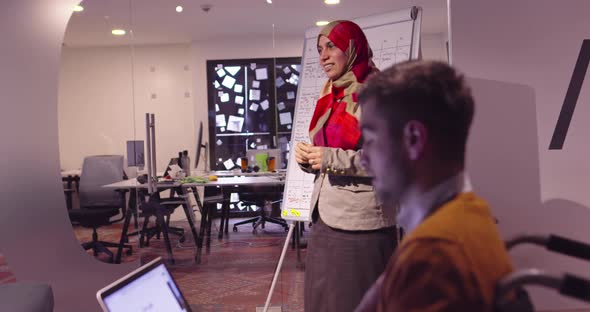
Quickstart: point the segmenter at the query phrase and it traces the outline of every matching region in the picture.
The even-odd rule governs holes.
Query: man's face
[[[406,155],[402,141],[401,134],[397,137],[392,137],[390,133],[387,121],[383,118],[384,114],[377,110],[374,97],[362,103],[361,124],[363,136],[363,151],[362,158],[363,164],[369,173],[373,178],[373,185],[381,203],[387,207],[393,207],[400,202],[401,197],[407,188],[410,182],[410,163]]]

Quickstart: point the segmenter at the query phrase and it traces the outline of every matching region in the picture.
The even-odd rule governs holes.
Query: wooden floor
[[[230,232],[229,237],[220,241],[217,238],[217,226],[213,230],[214,235],[210,254],[203,254],[202,264],[196,264],[194,258],[196,250],[186,221],[175,221],[172,225],[186,228],[186,242],[180,243],[178,237],[172,236],[173,251],[176,264],[169,267],[181,290],[194,311],[255,311],[256,307],[264,304],[286,235],[282,227],[270,224],[253,234],[251,225],[241,225],[237,233]],[[281,306],[283,311],[303,311],[303,288],[304,272],[295,250],[289,248],[277,286],[273,295],[272,306]],[[141,263],[145,263],[158,256],[166,257],[165,247],[161,240],[153,239],[148,247],[138,249],[138,236],[131,236],[130,241],[134,248],[133,255],[123,257],[122,262],[131,262],[139,259]],[[117,224],[99,229],[99,239],[116,242],[120,238],[121,224]],[[10,270],[10,266],[0,253],[0,284],[13,282],[17,280]],[[92,231],[81,227],[74,227],[74,233],[81,242],[90,240]],[[570,312],[590,312],[590,310],[566,310]],[[305,250],[301,250],[301,260],[305,259]],[[241,219],[232,219],[230,223],[237,223]],[[99,260],[106,261],[106,257],[99,255]],[[562,311],[544,311],[546,312],[566,312]]]
[[[287,234],[282,227],[272,224],[267,224],[265,229],[260,229],[254,234],[251,225],[241,225],[237,232],[229,232],[229,238],[217,240],[217,227],[213,229],[214,236],[211,246],[210,254],[203,253],[201,264],[196,264],[194,260],[196,249],[186,221],[177,221],[170,225],[186,228],[186,241],[180,244],[178,236],[171,236],[175,264],[169,267],[181,290],[194,311],[255,311],[256,307],[264,305],[278,260]],[[271,302],[273,306],[282,306],[282,311],[303,311],[303,281],[304,271],[298,263],[296,251],[289,247],[280,277]],[[122,262],[129,262],[138,259],[145,263],[158,256],[167,257],[163,241],[154,238],[146,248],[138,248],[138,236],[132,236],[129,241],[135,249],[132,255],[123,257]],[[118,241],[121,225],[117,224],[107,228],[99,228],[99,240]],[[75,227],[74,231],[81,242],[91,240],[92,231],[81,227]],[[241,221],[240,219],[231,219],[230,223]],[[304,249],[300,257],[304,260]],[[106,260],[105,256],[98,259]]]

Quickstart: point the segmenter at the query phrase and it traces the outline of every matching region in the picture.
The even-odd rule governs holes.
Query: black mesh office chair
[[[95,257],[101,252],[107,254],[110,258],[110,262],[113,262],[113,253],[106,247],[119,247],[118,243],[102,241],[98,240],[97,228],[123,220],[126,210],[125,191],[114,191],[101,186],[123,180],[125,177],[123,166],[123,156],[119,155],[102,155],[100,156],[89,156],[84,159],[79,185],[80,209],[72,209],[68,211],[71,221],[82,226],[93,229],[92,241],[81,244],[85,250],[93,249]],[[131,254],[132,248],[129,244],[122,247],[127,249],[127,254]],[[119,214],[120,209],[122,211],[121,218],[114,220],[110,219]]]
[[[252,223],[253,231],[256,231],[257,227],[260,226],[264,229],[266,222],[277,224],[283,226],[286,232],[288,229],[288,224],[284,219],[271,216],[276,204],[282,202],[282,193],[272,192],[267,193],[258,192],[254,193],[240,193],[240,199],[243,205],[253,206],[254,205],[259,207],[259,216],[235,223],[232,230],[237,233],[238,229],[237,226],[245,224]]]

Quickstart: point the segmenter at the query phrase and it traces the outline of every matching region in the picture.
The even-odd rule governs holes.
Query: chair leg
[[[190,209],[192,209],[187,205],[182,205],[184,211],[187,218],[188,222],[190,226],[191,232],[193,236],[194,242],[196,247],[198,248],[198,235],[197,235],[195,226],[193,222],[193,218],[191,218],[191,213]]]
[[[288,225],[286,221],[285,220],[269,217],[264,217],[264,221],[267,222],[280,225],[288,229]]]
[[[255,217],[245,220],[235,223],[234,226],[237,226],[250,223],[253,223],[259,220],[260,218],[260,216],[256,216],[258,217]]]
[[[149,220],[149,216],[144,216],[144,221],[141,232],[140,237],[139,244],[140,248],[143,248],[145,246],[149,246],[149,237],[146,244],[144,242],[147,232],[147,227]]]
[[[171,244],[169,239],[168,230],[164,216],[162,214],[158,214],[157,217],[157,222],[159,225],[162,231],[162,233],[164,237],[166,247],[168,256],[168,260],[170,264],[174,264],[174,257],[173,259]]]
[[[121,253],[123,248],[127,246],[129,246],[129,254],[131,250],[130,245],[125,245],[125,242],[128,242],[128,235],[127,237],[128,228],[130,224],[131,215],[135,215],[131,209],[128,209],[125,218],[121,235],[120,241],[117,247],[117,252],[115,258],[115,263],[120,263],[121,261]]]

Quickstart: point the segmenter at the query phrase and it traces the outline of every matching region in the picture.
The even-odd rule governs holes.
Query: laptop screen
[[[158,259],[131,273],[118,281],[108,286],[99,292],[97,297],[104,309],[111,312],[134,311],[168,311],[172,312],[181,311],[190,311],[189,307],[172,277],[164,264]]]

